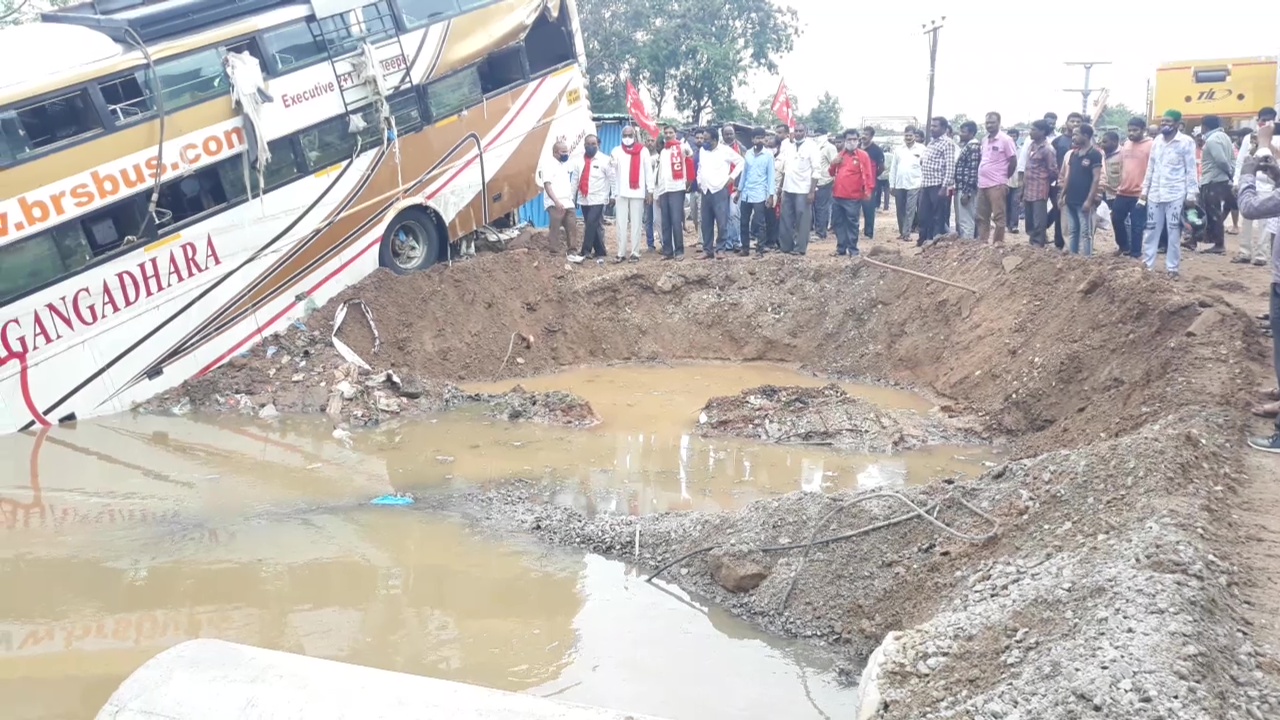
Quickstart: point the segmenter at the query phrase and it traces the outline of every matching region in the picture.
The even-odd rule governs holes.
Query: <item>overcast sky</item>
[[[950,117],[961,112],[979,120],[987,111],[998,110],[1009,123],[1036,118],[1051,109],[1061,114],[1080,109],[1081,95],[1061,90],[1083,87],[1083,68],[1063,66],[1065,61],[1112,61],[1093,69],[1091,87],[1109,87],[1111,100],[1141,111],[1145,107],[1147,83],[1162,62],[1280,55],[1280,35],[1273,24],[1253,23],[1242,29],[1238,12],[1226,3],[1219,8],[1217,28],[1205,28],[1205,18],[1193,5],[1153,8],[1114,2],[1080,8],[1106,7],[1106,19],[1086,9],[1040,10],[970,4],[962,10],[955,2],[920,0],[909,3],[877,3],[874,10],[858,10],[826,0],[779,0],[796,8],[804,29],[792,53],[780,60],[781,74],[806,112],[826,90],[840,98],[846,125],[868,115],[926,115],[928,79],[928,48],[921,24],[946,15],[939,41],[934,113]],[[776,91],[778,77],[756,73],[739,97],[751,107]],[[1265,2],[1257,7],[1276,9],[1275,3]]]

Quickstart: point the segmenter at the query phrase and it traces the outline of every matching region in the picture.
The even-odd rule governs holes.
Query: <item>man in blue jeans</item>
[[[715,260],[717,246],[723,246],[726,240],[730,209],[729,185],[742,173],[744,157],[719,142],[719,135],[713,128],[705,132],[697,167],[697,185],[701,207],[701,229],[703,244],[703,259]]]
[[[1146,204],[1148,213],[1143,245],[1143,259],[1147,269],[1154,269],[1162,229],[1167,232],[1166,270],[1171,279],[1179,278],[1183,209],[1196,206],[1199,187],[1197,174],[1196,147],[1194,140],[1179,131],[1182,115],[1179,110],[1171,109],[1165,112],[1160,121],[1158,138],[1154,140],[1139,202]]]
[[[1136,116],[1127,121],[1127,140],[1121,147],[1121,173],[1118,188],[1110,188],[1116,194],[1111,207],[1111,217],[1117,246],[1131,258],[1142,258],[1142,242],[1147,220],[1147,206],[1139,201],[1153,142],[1147,135],[1147,123],[1145,118]]]
[[[739,181],[740,207],[740,227],[741,247],[737,253],[742,256],[749,255],[752,234],[758,236],[757,255],[764,255],[766,217],[774,212],[776,183],[775,155],[765,147],[766,131],[762,128],[756,128],[752,134],[752,148],[744,155],[744,168]]]

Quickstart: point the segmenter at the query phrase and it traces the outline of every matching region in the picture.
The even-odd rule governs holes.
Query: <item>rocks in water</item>
[[[509,421],[527,421],[553,425],[582,428],[596,425],[601,421],[589,402],[571,393],[562,391],[530,392],[518,384],[508,392],[500,394],[475,394],[470,399],[488,404],[487,414],[496,418]]]
[[[768,576],[770,571],[763,554],[756,550],[727,547],[712,551],[708,556],[708,565],[712,578],[722,587],[731,592],[738,593],[749,592],[759,586]]]

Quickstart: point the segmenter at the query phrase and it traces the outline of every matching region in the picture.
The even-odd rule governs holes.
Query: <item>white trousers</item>
[[[618,243],[617,257],[623,258],[630,254],[638,256],[640,252],[644,221],[644,198],[637,198],[617,197],[615,204],[615,226],[617,231]]]

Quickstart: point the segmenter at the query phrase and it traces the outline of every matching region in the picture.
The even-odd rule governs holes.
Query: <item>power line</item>
[[[933,116],[933,106],[935,86],[935,75],[939,32],[942,28],[945,20],[945,15],[940,18],[921,25],[925,35],[929,36],[930,63],[928,81],[928,108],[925,120],[926,124],[930,122]]]

